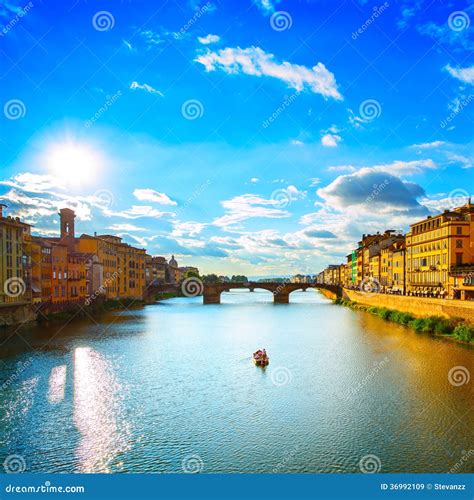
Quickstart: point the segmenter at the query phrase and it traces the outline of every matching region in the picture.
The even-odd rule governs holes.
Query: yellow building
[[[369,255],[369,276],[372,280],[376,280],[376,282],[380,283],[381,258],[381,257],[380,253],[376,253],[373,255]]]
[[[146,285],[145,267],[146,259],[146,250],[137,248],[121,242],[117,245],[118,259],[120,274],[119,279],[120,289],[119,291],[121,299],[133,299],[142,300],[144,296]]]
[[[32,302],[36,304],[41,303],[43,298],[42,289],[43,289],[42,282],[42,245],[38,238],[31,236],[30,232],[24,232],[23,243],[24,254],[26,255],[26,262],[24,271],[25,281],[30,288],[32,296]],[[50,289],[49,287],[48,298],[50,294]]]
[[[83,233],[80,237],[75,239],[75,251],[79,253],[96,255],[100,264],[103,275],[99,281],[100,285],[100,292],[104,295],[107,300],[111,300],[120,298],[120,279],[122,271],[119,267],[117,247],[121,241],[121,238],[110,236],[91,236]],[[92,290],[91,293],[97,293],[99,290]]]
[[[464,284],[466,271],[470,265],[474,264],[473,242],[474,238],[474,206],[469,200],[467,204],[451,211],[447,210],[437,216],[429,217],[410,226],[410,231],[406,236],[406,285],[407,293],[411,295],[457,298],[471,294],[469,283]]]
[[[30,229],[29,225],[21,222],[18,217],[14,218],[9,216],[5,217],[3,210],[6,206],[0,203],[0,303],[21,303],[31,301],[31,290],[30,285],[31,281],[27,271],[28,261],[28,257],[24,251],[23,241],[24,233],[28,233]]]
[[[399,241],[392,245],[388,250],[388,275],[387,284],[389,293],[400,294],[405,294],[405,241]]]

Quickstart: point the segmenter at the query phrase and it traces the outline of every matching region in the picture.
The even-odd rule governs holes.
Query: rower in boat
[[[260,349],[253,353],[253,361],[256,366],[261,366],[263,367],[268,365],[269,363],[269,358],[267,354],[265,349]]]

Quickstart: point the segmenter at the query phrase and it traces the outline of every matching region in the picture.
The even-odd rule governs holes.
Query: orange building
[[[65,244],[59,243],[54,243],[51,248],[52,274],[51,280],[52,294],[51,300],[53,304],[63,303],[64,304],[68,302],[67,289],[67,280],[68,252],[68,248]]]

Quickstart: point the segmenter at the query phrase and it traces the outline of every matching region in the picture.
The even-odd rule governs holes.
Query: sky
[[[298,273],[316,273],[329,264],[342,262],[363,234],[391,229],[407,231],[410,224],[431,214],[463,204],[474,191],[473,123],[474,119],[474,1],[393,0],[373,2],[366,0],[241,0],[237,1],[157,0],[32,0],[0,2],[0,202],[8,204],[8,212],[33,225],[33,234],[56,237],[59,230],[57,211],[65,206],[76,210],[76,233],[116,234],[153,255],[175,256],[180,265],[195,265],[204,273],[274,276]]]

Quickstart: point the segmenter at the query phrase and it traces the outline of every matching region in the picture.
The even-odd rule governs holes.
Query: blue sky
[[[473,192],[474,8],[473,1],[393,0],[387,2],[306,0],[178,1],[16,1],[0,2],[0,194],[10,212],[35,225],[36,234],[52,235],[58,233],[57,209],[68,205],[77,211],[77,232],[114,233],[155,255],[176,255],[180,264],[197,265],[205,272],[269,275],[318,272],[325,264],[341,262],[363,233],[408,228],[409,224],[427,215],[462,203]]]

